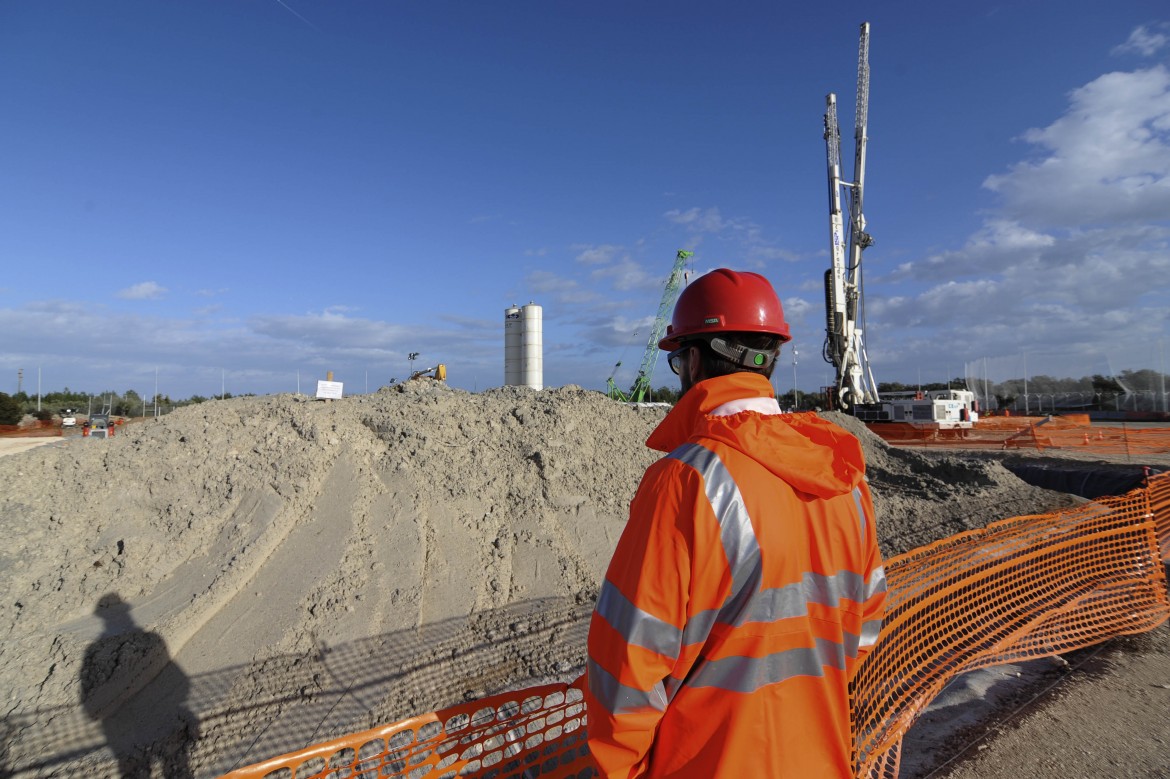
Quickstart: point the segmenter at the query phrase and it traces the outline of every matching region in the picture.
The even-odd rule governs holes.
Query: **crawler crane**
[[[625,402],[638,403],[643,402],[650,392],[651,378],[659,353],[658,342],[662,339],[677,296],[684,279],[684,266],[687,259],[693,256],[693,252],[678,250],[671,273],[666,282],[659,308],[650,333],[637,376],[628,394],[623,392],[616,386],[612,374],[607,380],[607,394],[610,398]],[[621,364],[620,360],[614,367],[614,373]]]

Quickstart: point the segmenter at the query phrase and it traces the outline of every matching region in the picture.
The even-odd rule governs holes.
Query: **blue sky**
[[[839,95],[844,156],[851,161],[858,27],[872,22],[866,217],[877,244],[866,252],[867,344],[877,381],[943,381],[986,357],[993,373],[1071,376],[1159,366],[1170,328],[1170,17],[1164,2],[888,3],[783,4],[771,2],[327,2],[316,0],[0,2],[0,391],[14,392],[22,368],[25,389],[116,390],[173,396],[285,392],[310,386],[331,370],[350,392],[372,390],[414,368],[446,363],[452,386],[479,390],[503,384],[503,311],[532,300],[544,306],[545,384],[602,388],[620,358],[619,385],[631,383],[677,249],[693,249],[695,273],[722,266],[762,272],[777,286],[792,325],[798,364],[786,350],[774,380],[779,391],[817,389],[833,376],[821,355],[829,234],[822,118],[826,93]],[[674,383],[662,359],[653,384]]]

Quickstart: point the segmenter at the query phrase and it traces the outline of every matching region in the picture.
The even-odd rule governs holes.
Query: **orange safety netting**
[[[553,684],[495,696],[329,741],[298,752],[231,772],[226,778],[267,777],[274,779],[342,778],[447,779],[472,776],[487,779],[588,779],[597,776],[586,747],[583,693],[579,688],[562,684]]]
[[[1170,564],[1170,473],[1164,473],[1148,479],[1151,511],[1154,516],[1156,531],[1160,546],[1163,561]]]
[[[903,733],[952,678],[977,668],[1052,655],[1088,646],[1116,635],[1146,631],[1162,623],[1170,613],[1159,541],[1170,549],[1170,473],[1153,477],[1147,487],[1118,498],[1104,498],[1056,513],[1013,518],[964,533],[886,561],[889,590],[886,619],[878,641],[853,684],[855,770],[857,777],[896,779]],[[585,779],[596,776],[584,739],[586,714],[580,689],[558,684],[498,695],[338,739],[229,773],[231,779],[328,779],[352,776],[403,779],[453,779],[461,776],[488,779]]]
[[[1144,632],[1162,623],[1170,612],[1148,490],[1143,487],[1122,497],[1099,499],[1062,512],[1009,519],[946,539],[887,561],[888,596],[887,614],[877,645],[855,678],[853,709],[857,776],[896,778],[902,737],[916,718],[951,679],[969,670],[1072,651],[1120,634]]]
[[[1063,417],[982,417],[971,430],[947,430],[919,427],[906,423],[873,423],[867,427],[890,444],[905,447],[913,446],[982,449],[1072,449],[1095,454],[1125,455],[1162,454],[1170,452],[1170,427],[1143,428],[1122,426],[1118,427],[1092,427],[1082,414]]]
[[[62,436],[64,431],[59,427],[55,427],[51,421],[38,421],[28,426],[6,425],[0,425],[0,437],[9,438],[46,437]]]

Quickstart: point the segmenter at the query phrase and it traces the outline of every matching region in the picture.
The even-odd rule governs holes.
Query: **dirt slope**
[[[111,440],[72,439],[0,459],[0,513],[9,542],[0,552],[1,688],[7,691],[0,754],[3,773],[30,777],[85,770],[104,776],[141,759],[210,776],[318,741],[507,688],[576,675],[581,670],[587,618],[641,472],[658,456],[642,444],[664,410],[628,407],[574,386],[537,393],[509,387],[471,395],[425,379],[364,396],[325,403],[290,395],[211,402],[126,428]],[[999,518],[1068,505],[1071,497],[1026,486],[997,462],[892,450],[848,417],[832,417],[862,437],[877,505],[883,550],[887,556]]]

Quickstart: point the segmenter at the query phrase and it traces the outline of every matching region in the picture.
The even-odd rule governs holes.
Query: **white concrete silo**
[[[512,386],[521,384],[522,375],[521,368],[523,355],[522,334],[523,329],[522,310],[514,305],[505,310],[504,330],[505,336],[505,385]]]
[[[533,302],[521,307],[513,305],[505,310],[505,384],[513,386],[526,386],[536,390],[543,389],[543,356],[542,307]]]

